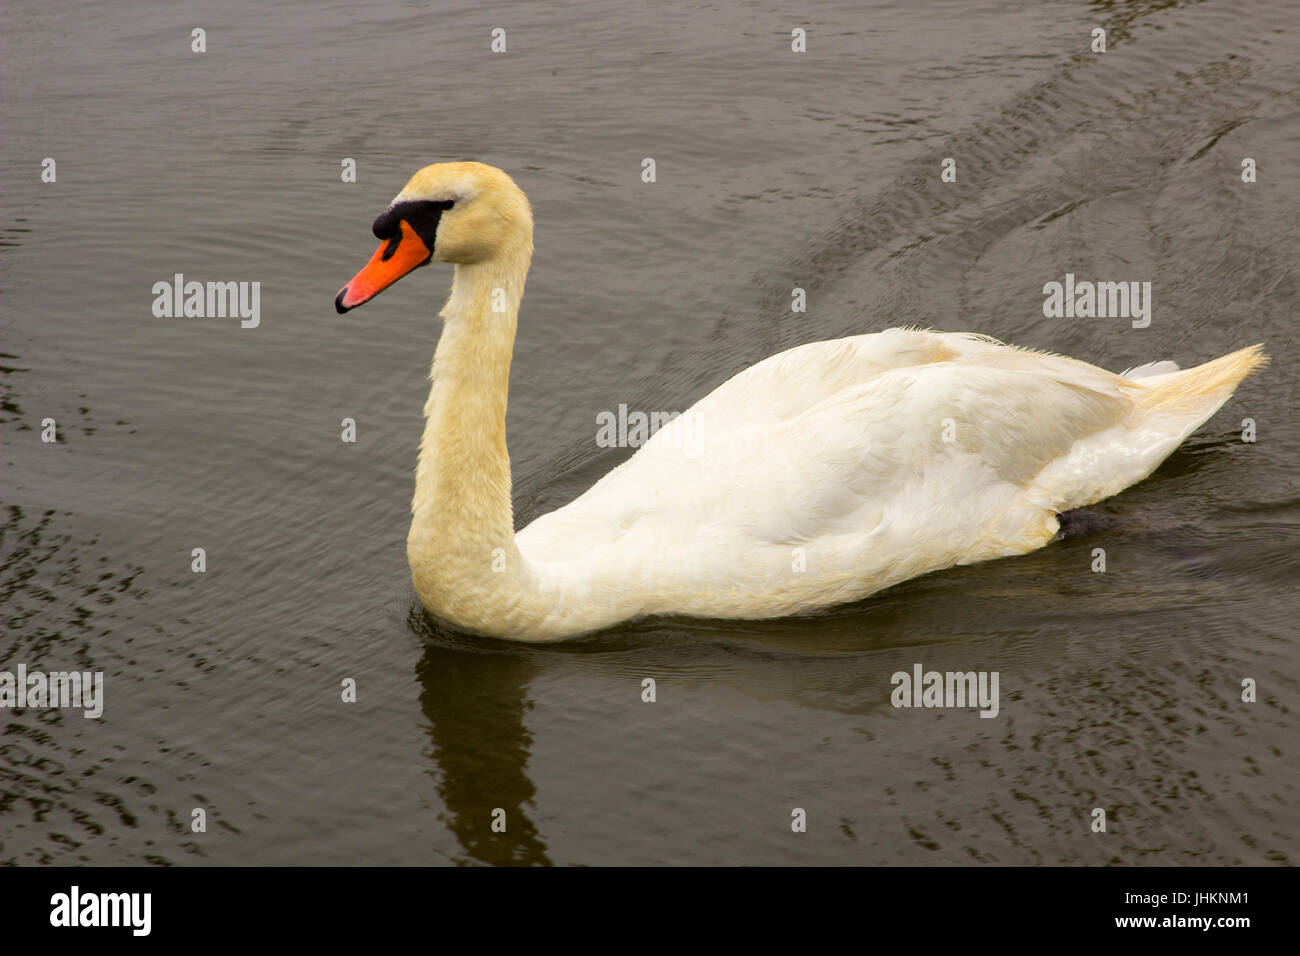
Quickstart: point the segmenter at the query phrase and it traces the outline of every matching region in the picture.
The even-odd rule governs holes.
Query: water
[[[103,670],[108,688],[103,720],[68,711],[7,710],[0,720],[0,861],[19,864],[870,863],[1292,864],[1298,857],[1296,729],[1300,425],[1294,420],[1300,129],[1295,6],[1278,2],[936,2],[761,4],[497,4],[489,12],[412,3],[56,4],[12,0],[5,9],[0,349],[4,477],[0,492],[0,667]],[[1146,482],[1098,508],[1117,525],[1022,557],[939,573],[812,619],[756,624],[653,620],[559,647],[517,646],[441,633],[423,620],[409,583],[403,548],[427,368],[448,273],[436,266],[342,319],[331,299],[374,248],[367,226],[416,167],[465,157],[507,169],[534,201],[538,243],[517,341],[508,424],[520,524],[573,498],[626,453],[595,448],[595,413],[619,407],[680,410],[744,366],[791,344],[907,324],[976,331],[1118,369],[1164,357],[1188,365],[1263,340],[1276,360]],[[1064,276],[1152,281],[1156,307],[1147,330],[1117,319],[1045,319],[1041,287]],[[891,673],[925,668],[1000,672],[1001,714],[891,708]],[[200,280],[261,281],[261,323],[152,317],[152,284],[180,272]],[[1089,52],[1092,27],[1108,28],[1108,52]],[[808,29],[808,53],[790,53],[792,27]],[[790,314],[791,287],[807,289],[808,312]],[[507,28],[507,54],[488,51],[494,26]],[[343,417],[358,420],[356,445],[338,440]],[[1092,808],[1108,810],[1108,833],[1090,833]],[[1241,158],[1257,159],[1258,183],[1241,183]],[[957,159],[958,182],[939,182],[942,158]],[[358,183],[339,181],[343,158],[358,160]],[[658,182],[640,182],[642,158],[656,158]],[[1258,681],[1259,702],[1240,702],[1244,677]],[[207,53],[190,52],[193,27],[207,29]],[[39,440],[45,417],[57,420],[58,444]],[[207,573],[190,572],[194,547],[207,549]],[[38,178],[45,156],[57,160],[57,183]],[[344,678],[358,682],[357,703],[339,701]],[[794,807],[807,810],[807,833],[790,831]],[[1257,422],[1258,442],[1240,441],[1242,418]],[[490,831],[493,808],[507,811],[507,833]],[[1093,548],[1106,548],[1107,573],[1092,573]],[[207,832],[190,832],[193,809],[207,811]],[[657,702],[641,702],[643,678],[657,681]]]

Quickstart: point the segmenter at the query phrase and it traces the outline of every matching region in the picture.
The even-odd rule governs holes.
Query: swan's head
[[[487,262],[505,255],[531,251],[532,219],[528,200],[507,174],[493,167],[473,162],[431,164],[417,172],[373,224],[372,231],[382,242],[370,261],[336,296],[335,307],[341,314],[371,299],[406,274],[433,260],[466,265]]]

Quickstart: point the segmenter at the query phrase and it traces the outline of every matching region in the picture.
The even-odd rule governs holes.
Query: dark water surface
[[[1296,312],[1300,232],[1300,56],[1296,4],[1282,0],[1179,2],[498,3],[489,9],[424,3],[110,4],[8,0],[2,44],[0,668],[103,670],[108,690],[103,719],[33,708],[0,712],[0,863],[682,863],[1295,863],[1300,852],[1297,745],[1300,484]],[[374,248],[368,224],[418,166],[464,157],[506,168],[534,202],[538,247],[521,316],[508,421],[520,524],[572,498],[626,454],[595,447],[595,413],[618,408],[681,410],[740,368],[793,344],[911,323],[986,334],[1116,369],[1167,357],[1187,366],[1261,340],[1275,359],[1148,481],[1099,507],[1117,525],[1022,557],[939,573],[813,619],[753,625],[658,620],[557,647],[517,646],[444,634],[423,621],[409,583],[404,544],[428,365],[450,272],[435,266],[343,319],[331,299]],[[1065,275],[1153,282],[1153,321],[1044,318],[1042,285]],[[891,673],[924,668],[1000,672],[1001,714],[891,708]],[[180,272],[190,279],[261,282],[261,321],[153,318],[151,286]],[[807,289],[808,312],[790,313],[791,287]],[[793,27],[808,29],[808,53],[789,51]],[[1092,808],[1108,810],[1108,833],[1090,833]],[[1108,52],[1088,50],[1094,26],[1108,29]],[[938,181],[943,157],[957,159],[958,182]],[[344,416],[358,420],[357,444],[339,441]],[[344,157],[357,159],[358,183],[339,181]],[[496,26],[507,29],[507,54],[488,51]],[[192,28],[207,29],[207,53],[190,52]],[[56,419],[60,441],[41,443],[42,419]],[[658,182],[640,182],[642,158],[657,160]],[[57,160],[57,183],[40,182],[42,158]],[[1240,701],[1244,677],[1258,681],[1258,703]],[[194,547],[207,549],[207,573],[189,570]],[[1242,158],[1257,160],[1258,182],[1241,182]],[[641,702],[642,678],[657,680],[657,703]],[[808,832],[791,832],[793,807],[807,810]],[[194,808],[207,810],[207,833],[189,831]],[[508,811],[505,835],[488,827],[496,807]],[[1107,573],[1092,573],[1093,548],[1106,548]],[[359,701],[340,702],[340,681],[351,677]],[[1242,419],[1255,420],[1258,442],[1241,442]]]

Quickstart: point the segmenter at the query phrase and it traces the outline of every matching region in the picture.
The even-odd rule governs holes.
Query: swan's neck
[[[515,601],[527,575],[514,539],[510,465],[506,442],[506,416],[509,374],[518,313],[531,250],[525,243],[489,262],[456,266],[452,292],[442,312],[444,328],[434,356],[431,389],[425,409],[426,421],[418,462],[407,553],[416,590],[426,608],[461,625],[484,630],[495,630],[485,616],[499,616],[503,605]]]
[[[618,566],[572,567],[561,562],[529,562],[516,543],[513,524],[511,474],[505,428],[509,375],[518,311],[532,249],[530,237],[489,263],[457,266],[451,294],[441,313],[445,325],[434,356],[424,432],[420,450],[407,551],[415,590],[424,607],[446,621],[487,634],[524,640],[550,640],[604,627],[642,612],[635,588],[613,588],[624,580]]]

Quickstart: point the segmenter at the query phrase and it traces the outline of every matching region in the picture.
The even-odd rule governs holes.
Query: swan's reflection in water
[[[464,853],[456,862],[501,865],[551,865],[548,849],[533,819],[536,787],[527,770],[534,737],[525,724],[532,707],[529,686],[547,671],[567,673],[576,681],[591,679],[598,686],[625,681],[628,695],[640,701],[643,677],[649,674],[671,686],[727,687],[760,702],[772,700],[802,703],[816,726],[827,709],[858,715],[885,707],[888,693],[869,693],[867,686],[879,681],[879,667],[845,668],[866,653],[860,615],[849,615],[846,620],[754,622],[648,621],[611,629],[585,640],[533,646],[460,635],[427,618],[417,603],[410,608],[408,624],[424,645],[415,671],[432,750],[432,773],[443,809],[441,817]],[[493,809],[506,811],[506,832],[492,832]]]
[[[527,686],[538,673],[538,667],[509,648],[494,644],[479,648],[440,631],[435,640],[428,640],[416,669],[422,709],[428,719],[437,791],[445,808],[444,820],[466,855],[462,863],[478,862],[496,865],[549,865],[546,848],[529,814],[536,788],[525,770],[532,740],[523,720],[532,703],[527,698]],[[506,813],[506,832],[492,831],[492,809],[501,807]],[[412,623],[417,631],[428,636],[433,625],[414,619],[423,615],[413,608]]]

